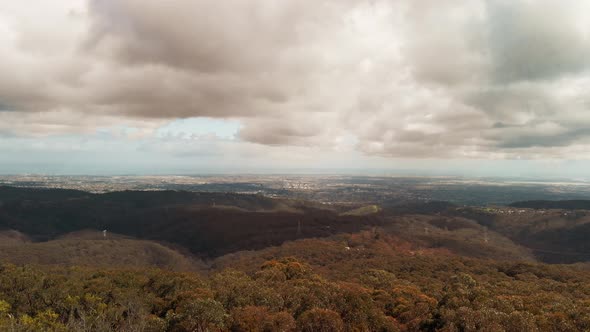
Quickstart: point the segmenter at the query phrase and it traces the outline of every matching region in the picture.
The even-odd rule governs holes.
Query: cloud
[[[578,151],[588,143],[590,122],[590,61],[590,6],[581,1],[528,0],[448,1],[322,0],[318,1],[106,0],[59,0],[46,5],[30,1],[0,0],[0,73],[0,134],[39,137],[64,134],[90,135],[107,126],[137,127],[145,135],[156,134],[158,128],[176,119],[202,117],[228,119],[241,123],[237,138],[248,144],[295,149],[314,148],[396,158],[582,158]]]
[[[583,22],[588,19],[587,13],[588,7],[580,2],[547,0],[538,2],[528,1],[488,1],[489,29],[489,41],[494,70],[493,75],[495,79],[501,82],[510,82],[514,81],[551,79],[588,70],[590,65],[587,60],[590,55],[590,40],[588,36],[588,29]]]
[[[276,3],[259,1],[253,3],[233,0],[221,2],[172,0],[167,2],[130,0],[124,1],[104,1],[92,0],[90,6],[93,22],[89,47],[101,47],[104,52],[113,56],[120,62],[131,65],[160,64],[175,68],[182,68],[204,73],[256,72],[261,68],[274,65],[281,61],[280,54],[298,42],[298,38],[303,37],[296,31],[306,16],[311,16],[304,3],[289,1],[280,4]]]

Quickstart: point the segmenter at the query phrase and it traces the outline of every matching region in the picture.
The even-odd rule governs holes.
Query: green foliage
[[[17,232],[1,232],[0,259],[23,265],[0,265],[0,331],[100,331],[143,332],[176,331],[577,331],[590,331],[590,274],[580,266],[538,264],[510,239],[518,237],[549,245],[572,239],[585,246],[587,221],[580,213],[571,220],[540,213],[532,217],[523,214],[518,225],[508,216],[498,217],[492,209],[455,208],[444,203],[429,204],[430,211],[439,215],[409,215],[388,219],[384,213],[370,213],[372,208],[361,209],[352,216],[290,203],[281,208],[272,200],[256,196],[168,192],[142,193],[129,192],[94,195],[78,192],[63,192],[55,197],[49,192],[24,193],[9,189],[0,212],[0,226],[32,232],[33,240],[42,240],[83,228],[107,229],[138,237],[173,241],[197,253],[213,256],[241,249],[266,249],[239,252],[212,260],[208,275],[170,271],[186,264],[183,256],[157,243],[114,236],[106,240],[99,235],[79,232],[47,242],[31,243],[28,237]],[[550,228],[562,229],[565,224],[568,237],[550,242],[547,233]],[[529,259],[529,263],[460,257],[456,254],[485,258]],[[300,222],[304,237],[323,237],[284,242],[298,237],[297,226]],[[490,243],[482,244],[483,224],[489,228]],[[358,231],[383,222],[387,224],[372,231]],[[29,263],[57,264],[65,266],[34,266]],[[222,208],[209,208],[212,198]],[[145,266],[158,266],[166,270],[149,269]]]
[[[54,199],[33,206],[9,203],[0,221],[8,224],[22,220],[28,228],[26,217],[47,227],[75,228],[82,217],[88,216],[79,209],[79,201],[91,200],[90,209],[109,205],[108,219],[115,225],[120,212],[124,218],[136,220],[142,236],[150,236],[169,224],[173,230],[165,237],[180,236],[179,243],[191,243],[191,249],[207,251],[218,246],[220,238],[207,239],[208,233],[228,235],[223,251],[230,247],[233,240],[246,241],[232,248],[257,248],[262,242],[256,229],[244,227],[254,217],[284,232],[279,241],[264,241],[265,250],[240,252],[213,260],[208,274],[170,272],[176,258],[161,247],[119,238],[82,240],[70,237],[39,244],[12,241],[3,254],[17,257],[16,245],[31,251],[24,256],[52,257],[57,263],[74,264],[77,267],[0,265],[0,331],[590,331],[590,275],[579,267],[468,258],[454,254],[461,251],[475,251],[473,256],[488,257],[489,247],[482,247],[481,241],[459,241],[459,237],[480,234],[482,227],[469,217],[492,223],[494,216],[485,211],[484,217],[468,215],[453,218],[414,216],[404,220],[414,222],[422,235],[424,225],[431,227],[416,243],[403,240],[395,227],[335,235],[329,238],[303,239],[270,248],[268,245],[296,236],[297,221],[303,218],[303,233],[326,236],[326,227],[340,222],[366,220],[349,216],[347,220],[327,211],[317,222],[313,214],[306,219],[300,215],[200,209],[196,215],[194,211],[174,211],[177,216],[163,215],[164,203],[180,199],[185,204],[202,198],[186,193],[167,202],[167,194],[133,195],[127,192],[68,201],[59,204],[74,204],[63,217],[45,213]],[[115,263],[113,269],[101,269],[91,258],[99,257]],[[445,249],[432,245],[436,229],[453,234],[437,237]],[[194,227],[195,216],[205,216],[207,222]],[[146,269],[149,264],[167,268],[166,270]],[[225,224],[216,229],[215,221],[223,219]],[[245,208],[256,200],[239,203]],[[227,226],[238,230],[224,234]],[[513,247],[498,244],[511,253]],[[76,252],[89,252],[87,257]]]
[[[21,264],[69,265],[103,267],[156,267],[180,271],[196,271],[200,267],[197,261],[192,260],[173,250],[157,243],[148,241],[123,238],[112,234],[105,240],[100,232],[80,232],[76,234],[72,234],[67,237],[45,242],[7,245],[0,241],[0,261]]]
[[[382,209],[377,205],[367,205],[369,206],[364,206],[353,210],[342,213],[341,215],[360,216],[362,216],[374,214],[380,212]]]
[[[318,275],[322,268],[289,256],[264,262],[257,271],[249,272],[227,269],[204,278],[191,273],[178,273],[161,270],[99,270],[88,268],[42,268],[1,265],[0,272],[0,330],[25,331],[260,331],[536,331],[566,331],[589,330],[590,323],[590,277],[586,272],[568,267],[536,264],[500,263],[455,257],[420,256],[389,254],[381,245],[367,251],[380,249],[382,255],[360,255],[353,259],[354,268],[341,262],[338,273]],[[375,266],[388,267],[389,271],[373,268]]]
[[[212,329],[220,329],[224,327],[228,316],[225,311],[224,306],[219,302],[212,299],[196,299],[184,301],[178,305],[174,319],[178,325],[188,331],[208,331]]]
[[[8,302],[1,300],[0,301],[0,315],[3,316],[9,313],[9,312],[11,308],[10,304]]]
[[[37,313],[34,317],[27,316],[26,314],[20,317],[19,321],[22,331],[32,331],[63,332],[67,331],[66,326],[59,321],[59,315],[50,309]]]

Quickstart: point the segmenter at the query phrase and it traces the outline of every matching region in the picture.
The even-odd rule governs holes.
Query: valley
[[[491,329],[510,331],[532,331],[566,325],[572,331],[590,327],[590,313],[585,309],[590,293],[590,258],[586,240],[590,234],[587,201],[525,201],[504,205],[472,206],[440,201],[408,201],[391,205],[369,202],[329,204],[290,197],[270,197],[259,194],[200,192],[164,190],[95,193],[63,189],[4,187],[0,187],[0,306],[0,327],[20,326],[52,331],[78,330],[131,331],[132,327],[143,326],[142,331],[230,330],[235,331],[305,331],[307,325],[331,331],[443,331]],[[13,293],[20,287],[22,294]]]

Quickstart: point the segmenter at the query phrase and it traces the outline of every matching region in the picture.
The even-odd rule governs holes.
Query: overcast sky
[[[441,174],[590,177],[590,34],[590,1],[571,0],[539,1],[525,0],[488,1],[376,0],[165,0],[0,0],[0,173],[179,173],[306,170],[392,171]]]

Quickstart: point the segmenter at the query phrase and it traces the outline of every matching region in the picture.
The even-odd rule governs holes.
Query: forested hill
[[[2,187],[0,193],[2,200],[0,207],[0,230],[15,230],[25,234],[35,241],[47,241],[68,233],[87,229],[104,230],[140,239],[160,241],[181,246],[200,256],[213,257],[234,251],[258,249],[300,238],[329,236],[337,233],[358,231],[368,226],[378,225],[381,220],[377,214],[359,215],[348,215],[332,209],[324,208],[315,203],[292,200],[274,199],[262,196],[230,193],[208,193],[173,191],[128,191],[99,194],[92,194],[75,191],[22,189]]]
[[[82,197],[92,195],[83,191],[64,189],[53,189],[31,188],[24,188],[5,186],[0,186],[0,206],[4,204],[23,201],[39,201],[49,202]]]
[[[588,331],[590,327],[590,278],[588,272],[577,267],[470,259],[450,255],[443,250],[418,251],[389,235],[377,238],[369,232],[341,236],[339,240],[314,239],[294,241],[279,247],[231,255],[218,262],[219,269],[212,270],[209,276],[150,269],[140,270],[15,266],[0,263],[0,331],[118,331],[122,332],[243,331],[335,332],[356,331],[511,331]]]
[[[370,205],[356,207],[328,205],[305,201],[235,193],[211,193],[176,191],[127,191],[95,194],[78,191],[51,189],[27,189],[0,187],[0,230],[19,232],[34,242],[51,241],[65,234],[83,230],[108,231],[141,240],[153,241],[186,251],[203,259],[210,259],[234,252],[246,250],[257,250],[299,239],[330,237],[338,234],[353,233],[378,227],[426,247],[442,247],[462,255],[495,259],[530,259],[530,251],[537,260],[554,263],[569,263],[590,261],[590,249],[588,242],[590,216],[584,211],[558,210],[544,211],[520,207],[516,210],[510,207],[483,208],[479,207],[461,207],[445,202],[431,202],[411,203],[393,207]],[[569,204],[589,201],[565,201],[556,203]],[[540,205],[546,209],[549,203]],[[10,242],[19,240],[11,237]]]
[[[97,194],[82,191],[65,189],[27,188],[21,188],[6,186],[0,186],[0,201],[5,205],[11,204],[33,206],[47,206],[56,202],[82,200],[84,204],[116,204],[120,206],[129,208],[156,207],[160,206],[184,204],[215,205],[228,205],[235,206],[250,210],[263,209],[272,209],[278,201],[259,195],[249,195],[230,193],[209,193],[165,190],[159,191],[122,191]]]
[[[569,266],[537,263],[538,258],[561,263],[586,261],[589,215],[584,211],[518,209],[507,207],[459,207],[443,202],[412,204],[392,210],[373,205],[325,208],[313,203],[251,195],[165,191],[95,194],[73,191],[0,188],[0,331],[154,331],[336,331],[590,331],[590,279],[588,262]]]
[[[538,200],[531,201],[524,201],[516,202],[509,205],[512,207],[522,208],[543,209],[556,209],[579,210],[590,210],[590,200],[564,200],[560,201]]]

